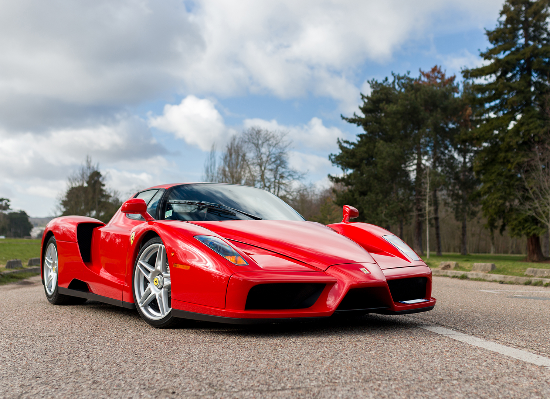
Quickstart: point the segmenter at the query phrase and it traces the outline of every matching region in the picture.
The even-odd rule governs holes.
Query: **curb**
[[[464,275],[469,279],[479,279],[487,281],[500,282],[515,284],[521,284],[528,285],[539,281],[543,284],[550,284],[550,279],[545,278],[527,277],[512,276],[504,275],[490,274],[479,272],[466,272],[460,271],[446,270],[432,269],[432,275],[435,276],[460,277]]]
[[[40,273],[40,267],[38,266],[36,267],[34,267],[19,269],[11,271],[0,272],[0,276],[4,276],[14,274],[26,273],[30,272],[35,273]]]

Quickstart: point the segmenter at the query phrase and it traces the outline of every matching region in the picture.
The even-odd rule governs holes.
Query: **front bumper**
[[[431,297],[431,270],[426,266],[406,267],[382,271],[376,264],[344,264],[332,266],[324,272],[243,272],[232,275],[227,286],[225,308],[215,308],[172,299],[172,313],[175,317],[235,324],[249,324],[329,317],[336,313],[352,311],[367,313],[400,314],[419,312],[430,310],[435,306],[436,300]],[[251,303],[250,298],[252,288],[259,285],[265,285],[265,292],[269,292],[269,297],[259,302],[270,308],[257,310]],[[396,291],[396,287],[402,284],[405,279],[410,279],[417,284],[425,279],[424,291],[420,294]],[[394,298],[425,299],[419,303],[409,304],[394,300]],[[277,285],[283,287],[278,298],[276,289]],[[295,295],[298,300],[292,300],[288,295]],[[277,309],[277,301],[285,305]],[[291,286],[304,288],[290,290]],[[391,282],[403,279],[395,285]],[[417,296],[417,298],[407,298],[408,295]],[[421,288],[417,288],[416,292],[420,292]]]

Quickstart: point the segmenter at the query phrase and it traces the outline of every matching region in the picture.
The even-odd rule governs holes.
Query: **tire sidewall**
[[[164,247],[164,244],[160,237],[156,237],[147,241],[140,250],[135,260],[132,270],[132,293],[136,309],[141,317],[143,319],[152,326],[159,328],[163,328],[172,325],[174,318],[171,310],[164,318],[157,320],[150,319],[148,316],[143,313],[139,305],[136,297],[135,286],[135,278],[136,268],[139,260],[143,252],[150,246],[154,244],[162,244]]]
[[[42,281],[44,289],[45,294],[48,301],[53,304],[57,304],[59,299],[59,291],[58,287],[59,277],[59,253],[55,237],[53,236],[48,240],[44,254],[44,258],[42,266]],[[53,293],[49,295],[46,289],[46,284],[44,279],[45,273],[46,264],[45,259],[46,255],[51,244],[55,245],[55,251],[56,249],[58,263],[57,266],[57,276],[55,286]]]

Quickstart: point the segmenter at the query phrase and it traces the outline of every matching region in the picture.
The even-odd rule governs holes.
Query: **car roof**
[[[146,191],[152,189],[167,189],[176,186],[182,185],[199,184],[223,184],[225,183],[221,183],[201,182],[189,182],[185,183],[171,183],[154,186],[140,190],[139,191],[139,192]]]

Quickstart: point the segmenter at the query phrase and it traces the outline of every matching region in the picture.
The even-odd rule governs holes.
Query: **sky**
[[[337,139],[354,140],[361,129],[340,119],[359,111],[360,93],[369,94],[368,81],[410,71],[413,76],[438,64],[448,73],[460,75],[461,68],[481,65],[480,51],[488,47],[484,29],[494,29],[503,0],[383,0],[316,1],[224,0],[192,1],[181,0],[61,1],[19,0],[0,4],[0,197],[9,198],[13,209],[22,209],[35,218],[54,215],[60,197],[67,187],[67,178],[90,156],[105,174],[108,188],[117,190],[126,199],[132,192],[162,183],[202,181],[205,160],[214,142],[221,149],[231,136],[253,125],[286,132],[293,145],[288,159],[292,167],[306,174],[304,182],[327,186],[327,175],[341,172],[328,161],[329,154],[338,152]]]

